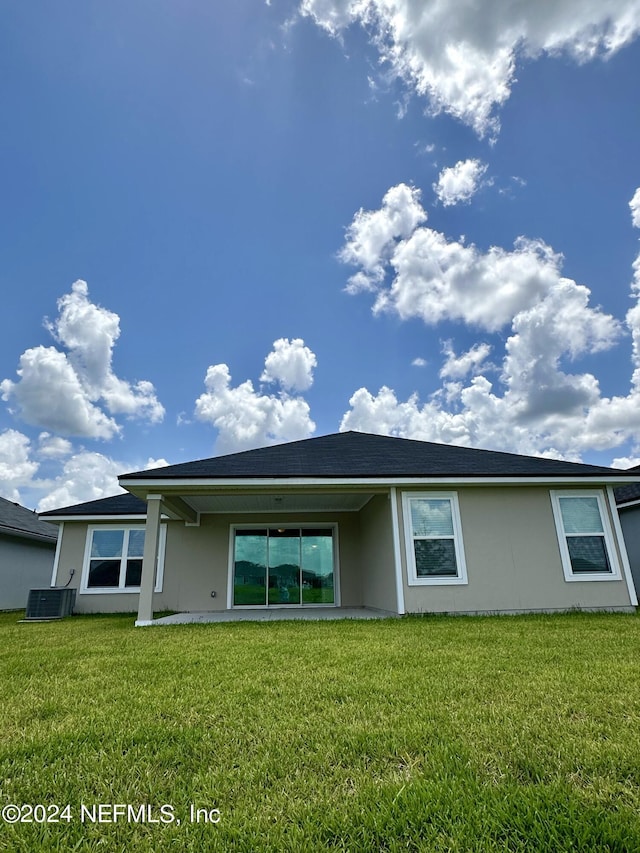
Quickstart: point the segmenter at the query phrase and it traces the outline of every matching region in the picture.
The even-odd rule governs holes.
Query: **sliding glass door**
[[[334,604],[334,553],[332,528],[254,528],[234,530],[234,606],[293,606],[327,604]]]

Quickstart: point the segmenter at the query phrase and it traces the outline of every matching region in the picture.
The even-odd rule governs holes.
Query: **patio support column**
[[[162,495],[152,494],[147,496],[147,510],[143,556],[142,572],[139,599],[138,617],[135,623],[136,626],[144,626],[151,625],[153,621],[153,595],[155,583],[155,574],[158,555],[161,513],[162,505]]]
[[[397,488],[391,486],[390,493],[391,516],[392,526],[393,549],[394,555],[397,607],[397,611],[400,616],[406,613],[404,594],[401,551]]]

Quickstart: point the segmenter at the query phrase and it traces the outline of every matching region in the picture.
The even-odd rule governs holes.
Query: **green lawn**
[[[58,623],[16,624],[16,614],[0,614],[0,804],[70,804],[70,822],[0,824],[0,849],[28,853],[43,851],[321,851],[640,851],[640,618],[634,615],[573,614],[549,616],[460,618],[432,617],[377,621],[246,623],[133,629],[133,617],[76,617]],[[155,820],[166,803],[181,823],[81,822],[81,804],[148,804]],[[189,806],[219,810],[219,823],[190,822]]]

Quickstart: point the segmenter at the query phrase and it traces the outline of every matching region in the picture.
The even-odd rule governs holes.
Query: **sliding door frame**
[[[229,554],[227,600],[227,609],[284,609],[318,607],[340,607],[339,537],[337,522],[311,521],[303,523],[299,522],[289,522],[267,521],[262,520],[254,523],[231,524],[229,532]],[[301,601],[297,603],[268,603],[268,578],[269,566],[267,565],[265,604],[257,604],[239,605],[234,603],[235,567],[235,549],[236,531],[245,530],[259,530],[257,529],[298,530],[302,531],[324,529],[331,530],[332,536],[333,580],[334,603],[302,603],[302,587],[301,591]]]

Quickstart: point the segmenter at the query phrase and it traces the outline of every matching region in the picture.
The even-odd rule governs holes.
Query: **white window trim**
[[[565,581],[570,582],[618,581],[622,578],[617,551],[603,492],[599,490],[578,489],[574,490],[550,490],[552,506]],[[596,497],[602,524],[606,550],[611,572],[584,573],[573,573],[562,516],[559,499],[564,497]]]
[[[235,535],[237,530],[262,528],[269,529],[313,529],[324,528],[332,530],[334,577],[334,602],[330,604],[299,605],[299,607],[337,608],[341,606],[339,556],[339,526],[337,522],[307,522],[303,523],[293,522],[279,523],[270,521],[266,523],[262,521],[255,523],[230,524],[229,541],[227,595],[227,609],[248,610],[254,609],[267,610],[273,610],[278,608],[277,604],[269,605],[265,604],[255,605],[234,605],[233,600]],[[283,609],[291,609],[293,605],[283,605]]]
[[[407,567],[407,581],[409,586],[424,586],[459,585],[468,584],[467,573],[458,496],[456,492],[425,492],[403,491],[402,496],[403,515],[405,538],[405,548]],[[414,540],[411,519],[410,502],[417,499],[438,500],[446,499],[450,502],[454,534],[453,539],[458,573],[457,577],[446,577],[442,576],[424,577],[418,576],[415,561]]]
[[[87,531],[81,582],[79,593],[91,595],[96,594],[100,595],[109,594],[139,594],[141,586],[117,587],[88,587],[89,572],[91,556],[91,548],[93,532],[97,530],[145,530],[145,524],[119,524],[93,525],[88,526]],[[166,540],[166,524],[160,526],[158,549],[158,560],[154,592],[162,592],[164,569],[165,546]]]

